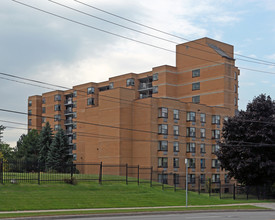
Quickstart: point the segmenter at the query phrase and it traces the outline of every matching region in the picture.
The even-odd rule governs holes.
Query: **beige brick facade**
[[[207,38],[203,38],[198,40],[178,45],[176,49],[176,66],[158,66],[147,72],[138,74],[132,73],[111,77],[108,81],[100,83],[90,83],[74,86],[71,90],[51,92],[29,97],[29,109],[32,113],[29,117],[29,129],[34,128],[40,130],[45,122],[49,121],[53,129],[63,128],[67,131],[72,149],[71,153],[77,162],[102,162],[106,164],[123,164],[147,166],[153,166],[154,171],[163,171],[178,174],[185,174],[185,158],[189,159],[189,174],[201,175],[205,173],[205,178],[220,178],[223,182],[225,172],[220,170],[214,154],[216,147],[216,142],[220,137],[224,118],[234,115],[238,108],[238,80],[239,70],[234,65],[233,46]]]

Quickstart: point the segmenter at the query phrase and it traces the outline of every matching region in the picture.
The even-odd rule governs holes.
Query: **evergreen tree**
[[[247,105],[247,111],[242,111],[237,115],[224,122],[223,133],[223,140],[220,145],[221,147],[217,154],[217,155],[222,167],[229,171],[229,175],[237,180],[241,183],[248,185],[260,185],[266,183],[275,183],[275,102],[269,97],[262,94],[255,98],[252,102]]]
[[[40,131],[39,146],[39,156],[38,158],[40,166],[40,169],[44,171],[46,167],[46,163],[47,157],[50,147],[52,143],[53,138],[53,134],[52,129],[48,121],[44,127],[43,126],[41,133]]]
[[[67,166],[69,161],[70,163],[69,151],[69,147],[67,135],[65,133],[63,129],[60,129],[55,135],[52,143],[49,149],[48,155],[47,156],[47,160],[46,164],[48,169],[51,170],[59,172],[66,172],[67,170]]]
[[[39,153],[39,135],[37,131],[33,129],[29,131],[27,135],[24,134],[20,136],[19,140],[17,141],[17,145],[15,151],[15,158],[20,160],[24,162],[22,166],[25,166],[26,171],[32,171],[36,169],[37,169],[37,164]]]
[[[2,135],[5,128],[3,125],[0,125],[0,142],[2,142],[2,138],[3,136]]]

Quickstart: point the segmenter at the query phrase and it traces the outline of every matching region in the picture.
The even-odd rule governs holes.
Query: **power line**
[[[69,18],[64,17],[51,12],[29,5],[16,0],[11,0],[17,3],[25,6],[39,11],[56,17],[69,21],[73,23],[87,27],[98,31],[112,35],[118,37],[132,41],[138,43],[152,47],[158,49],[166,51],[172,53],[174,53],[189,57],[197,59],[206,61],[211,63],[222,64],[226,64],[223,62],[212,61],[207,59],[180,53],[176,51],[165,48],[155,45],[141,41],[137,40],[121,35],[108,31],[80,22],[73,20]],[[264,73],[275,74],[275,73],[267,71],[261,71],[253,69],[248,68],[238,67],[241,69],[245,69],[251,71],[260,72]],[[236,66],[230,63],[226,63],[234,67]]]
[[[178,42],[172,41],[168,39],[164,38],[154,35],[128,27],[114,22],[110,21],[106,19],[101,18],[97,16],[91,15],[93,14],[87,13],[82,11],[68,6],[57,2],[52,0],[48,0],[48,1],[63,7],[77,12],[88,16],[105,22],[121,27],[132,31],[146,35],[154,38],[168,42],[175,44],[181,44]],[[247,60],[239,58],[238,60],[240,60],[248,62],[260,64],[270,66],[275,66],[275,64],[271,64],[260,62]],[[204,50],[203,49],[190,46],[189,46],[190,48],[212,54],[216,54],[216,53],[212,51]],[[203,44],[199,44],[204,46],[206,46]]]
[[[75,2],[79,2],[78,3],[94,9],[110,15],[127,21],[138,25],[155,31],[163,34],[177,38],[188,42],[192,41],[190,40],[177,35],[169,33],[159,29],[147,25],[141,24],[143,23],[137,22],[132,20],[118,15],[107,11],[94,6],[90,4],[88,4],[78,0],[74,0]],[[275,65],[275,63],[273,62],[263,60],[247,56],[236,53],[234,53],[235,55],[243,57],[250,59],[255,60],[269,64]],[[206,47],[207,46],[198,42],[193,41],[193,43]],[[244,59],[243,61],[245,61]],[[248,60],[247,62],[249,62]]]

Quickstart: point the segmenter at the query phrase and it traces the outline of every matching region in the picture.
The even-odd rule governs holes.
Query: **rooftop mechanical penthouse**
[[[239,71],[235,64],[233,46],[207,38],[197,40],[182,44],[176,46],[176,66],[165,65],[156,67],[147,72],[138,74],[134,73],[125,74],[110,78],[108,81],[97,83],[90,82],[85,84],[73,86],[72,90],[62,91],[55,91],[29,97],[28,102],[28,128],[40,130],[48,120],[54,130],[61,128],[66,130],[71,148],[71,154],[76,162],[101,162],[109,164],[123,164],[147,166],[153,166],[154,171],[172,173],[176,175],[185,174],[185,159],[188,159],[188,170],[189,178],[200,175],[202,179],[211,178],[213,182],[218,181],[227,181],[226,173],[220,169],[219,162],[214,154],[218,149],[217,141],[220,139],[223,120],[229,116],[233,116],[238,109],[238,79]]]

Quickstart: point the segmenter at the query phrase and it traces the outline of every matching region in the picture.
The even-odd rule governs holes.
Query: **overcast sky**
[[[104,81],[113,76],[131,72],[138,73],[148,71],[153,67],[167,64],[175,66],[175,54],[168,52],[115,36],[38,11],[19,4],[11,0],[0,0],[0,72],[70,87],[77,84]],[[189,40],[193,40],[204,37],[208,37],[234,45],[235,53],[275,63],[275,0],[269,0],[172,0],[82,0],[83,2],[98,8]],[[267,93],[275,100],[275,65],[262,65],[251,62],[246,62],[239,59],[248,59],[243,57],[236,56],[236,65],[240,67],[241,73],[239,80],[239,109],[245,109],[248,102],[261,93]],[[47,0],[18,0],[24,3],[90,26],[98,28],[139,41],[165,48],[171,50],[175,50],[175,43],[160,40],[120,27],[111,24],[63,7]],[[6,80],[0,77],[1,109],[8,109],[27,113],[27,100],[28,96],[40,94],[51,90]],[[57,2],[92,15],[144,32],[179,43],[187,42],[182,39],[172,37],[126,21],[86,6],[73,0],[54,0]],[[7,123],[2,120],[23,123],[27,123],[27,116],[0,112],[0,125],[25,128],[26,126]],[[8,127],[4,133],[4,141],[14,147],[21,134],[27,131]],[[274,74],[249,71],[241,68],[247,68],[270,72]]]

